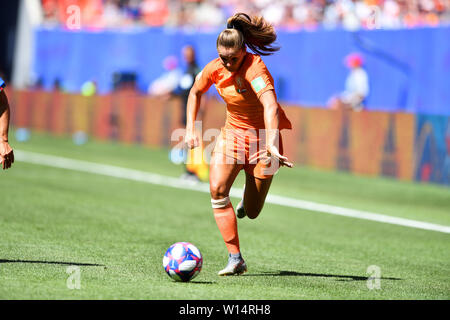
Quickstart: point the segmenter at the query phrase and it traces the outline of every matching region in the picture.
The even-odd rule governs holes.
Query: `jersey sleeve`
[[[270,73],[266,67],[263,61],[258,57],[258,59],[251,69],[247,76],[253,90],[259,99],[262,94],[270,90],[274,90],[274,84],[273,79]]]
[[[200,73],[198,73],[195,79],[195,85],[198,90],[203,93],[205,93],[211,86],[215,81],[214,80],[215,69],[214,67],[215,61],[212,61],[206,65]]]
[[[2,89],[4,89],[6,85],[3,79],[1,77],[0,79],[0,92],[4,90]]]

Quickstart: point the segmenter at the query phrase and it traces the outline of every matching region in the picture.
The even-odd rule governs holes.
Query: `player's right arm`
[[[8,133],[10,116],[10,112],[8,100],[5,92],[4,91],[4,82],[0,77],[0,162],[2,165],[3,170],[10,168],[12,163],[14,162],[14,154],[12,149],[8,141]]]
[[[213,62],[210,62],[196,77],[195,82],[191,89],[188,97],[186,115],[186,129],[185,142],[188,148],[192,149],[199,146],[199,138],[195,129],[195,123],[200,106],[202,96],[210,87],[213,83]]]

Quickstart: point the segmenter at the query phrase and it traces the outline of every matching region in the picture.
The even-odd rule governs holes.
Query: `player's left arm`
[[[3,170],[10,168],[14,160],[14,154],[8,140],[9,123],[10,119],[10,110],[8,100],[5,92],[3,86],[0,89],[0,162],[2,165]]]
[[[287,157],[281,155],[278,148],[280,139],[279,120],[279,110],[278,105],[275,94],[273,90],[268,90],[260,95],[259,99],[262,104],[264,108],[264,119],[266,131],[266,143],[268,155],[277,159],[278,159],[281,165],[286,166],[292,168],[293,164],[289,162]]]

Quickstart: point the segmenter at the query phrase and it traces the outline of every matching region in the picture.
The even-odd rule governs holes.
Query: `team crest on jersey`
[[[237,92],[239,93],[243,93],[247,91],[243,86],[243,82],[241,77],[237,76],[239,77],[236,77],[237,88]]]

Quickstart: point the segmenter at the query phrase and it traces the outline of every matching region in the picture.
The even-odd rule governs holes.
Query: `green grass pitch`
[[[296,299],[450,299],[450,238],[449,234],[267,204],[257,220],[239,219],[241,249],[249,268],[247,273],[238,277],[218,277],[217,273],[227,262],[227,253],[213,217],[208,194],[165,187],[110,177],[67,170],[16,161],[11,169],[0,173],[0,299]],[[389,179],[363,177],[302,167],[283,169],[276,175],[270,192],[274,194],[450,226],[450,189],[442,186],[401,182]],[[176,177],[182,174],[182,167],[168,162],[168,150],[91,141],[78,147],[69,139],[33,133],[29,142],[14,142],[12,129],[11,144],[17,149],[119,166]],[[162,258],[167,248],[176,241],[192,241],[201,251],[205,260],[200,275],[189,283],[174,283],[162,269]],[[368,266],[376,265],[381,273],[380,285],[370,288]],[[67,285],[73,275],[68,268],[72,265],[78,266],[80,289],[71,289]],[[243,187],[243,173],[236,180],[235,187]],[[234,206],[240,200],[232,198]]]

